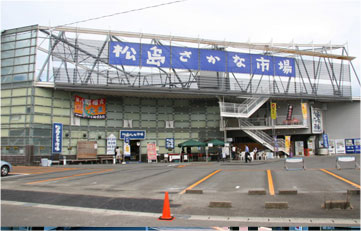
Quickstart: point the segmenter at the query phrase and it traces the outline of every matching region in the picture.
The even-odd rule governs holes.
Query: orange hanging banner
[[[85,99],[79,96],[75,96],[74,109],[74,115],[80,117],[84,118],[101,119],[105,119],[106,117],[106,99],[102,98],[93,100],[89,99]]]

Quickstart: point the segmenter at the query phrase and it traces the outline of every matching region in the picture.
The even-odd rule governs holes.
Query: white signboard
[[[343,154],[347,153],[345,151],[345,146],[344,139],[337,139],[335,140],[336,144],[336,154]]]
[[[315,134],[319,134],[323,133],[323,125],[322,114],[322,110],[312,107],[311,108],[312,127],[312,133]]]
[[[116,147],[116,138],[114,134],[110,134],[107,139],[107,155],[114,155],[115,151],[114,151]]]
[[[335,154],[336,153],[335,150],[335,140],[331,139],[330,138],[328,144],[329,142],[328,150],[329,148],[329,154]]]
[[[347,157],[337,157],[337,161],[344,162],[351,162],[355,161],[355,157],[354,156],[351,156]]]

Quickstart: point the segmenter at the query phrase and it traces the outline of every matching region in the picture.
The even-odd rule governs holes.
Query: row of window
[[[21,32],[9,34],[2,35],[1,39],[3,44],[4,43],[19,40],[29,39],[31,38],[35,38],[37,36],[37,32],[36,30],[32,30],[32,31]],[[10,32],[9,30],[8,32]]]

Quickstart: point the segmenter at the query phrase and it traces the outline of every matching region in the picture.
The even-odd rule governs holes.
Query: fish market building
[[[260,44],[220,41],[194,38],[70,27],[51,28],[44,26],[35,25],[1,31],[1,150],[2,160],[7,160],[15,164],[38,164],[41,158],[65,158],[69,160],[89,156],[114,155],[114,147],[118,146],[128,153],[128,160],[148,162],[151,147],[159,154],[180,153],[179,144],[190,139],[206,142],[213,139],[223,140],[243,150],[245,145],[292,155],[310,155],[327,152],[333,153],[360,152],[360,99],[352,97],[351,76],[357,74],[352,63],[353,57],[349,56],[344,45],[316,44]],[[191,153],[203,153],[204,149],[192,148]]]

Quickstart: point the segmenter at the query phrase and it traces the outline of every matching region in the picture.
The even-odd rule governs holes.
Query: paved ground
[[[347,190],[360,189],[360,170],[354,168],[354,163],[344,163],[341,170],[336,170],[336,156],[315,156],[305,158],[306,170],[300,170],[301,164],[289,164],[290,171],[284,170],[284,159],[257,161],[246,164],[240,161],[199,163],[179,163],[110,165],[79,165],[44,167],[25,167],[15,166],[12,175],[2,178],[2,206],[1,210],[2,226],[162,226],[270,226],[315,225],[360,226],[360,195],[346,195]],[[177,218],[172,221],[158,221],[157,219],[162,213],[164,198],[164,192],[169,192],[171,214]],[[349,200],[353,208],[327,210],[320,207],[327,200]],[[265,209],[265,202],[288,202],[288,209]],[[209,204],[214,201],[231,202],[231,208],[210,208]],[[297,190],[297,195],[280,195],[279,190]],[[248,195],[251,189],[265,190],[265,195]],[[186,194],[185,189],[202,190],[203,194]],[[358,163],[360,157],[356,155]]]

